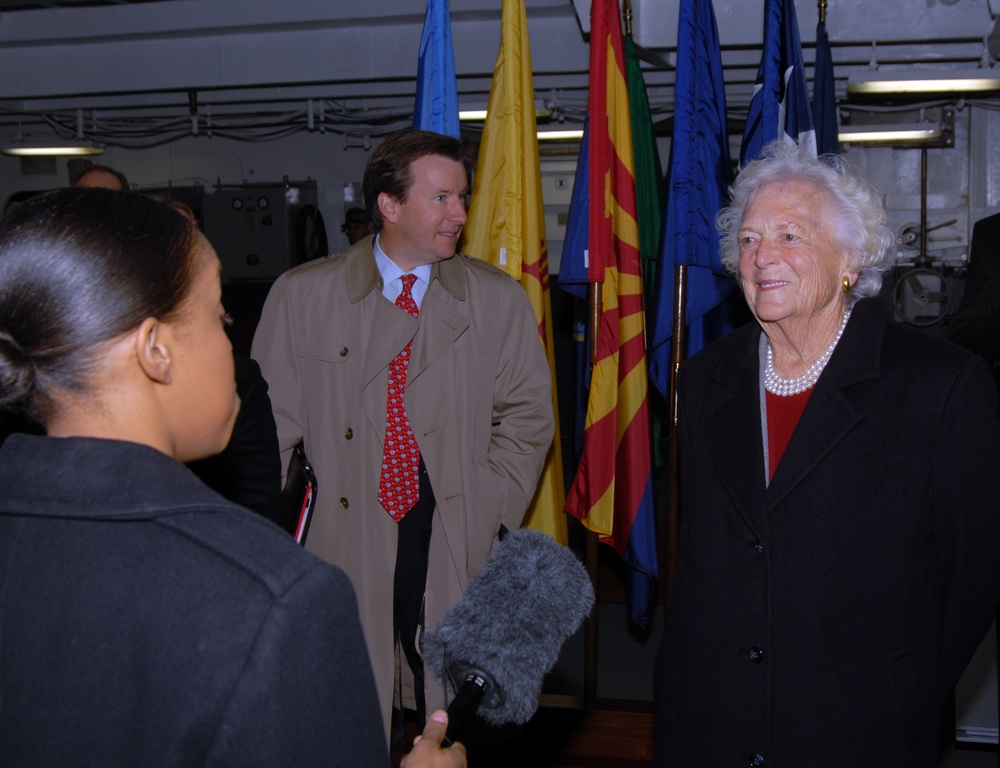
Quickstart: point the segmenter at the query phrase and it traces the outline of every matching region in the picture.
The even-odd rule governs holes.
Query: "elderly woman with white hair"
[[[682,499],[678,570],[665,635],[656,662],[656,766],[892,767],[937,765],[941,710],[990,623],[1000,592],[1000,434],[997,389],[983,360],[945,342],[885,320],[875,305],[893,239],[880,195],[836,158],[813,158],[793,145],[775,144],[741,172],[732,189],[732,203],[718,217],[724,263],[736,275],[755,320],[706,348],[682,367],[678,384]]]

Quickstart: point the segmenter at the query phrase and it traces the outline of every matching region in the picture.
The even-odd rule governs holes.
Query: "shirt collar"
[[[383,281],[383,285],[389,285],[392,281],[400,278],[405,274],[413,274],[425,285],[429,284],[433,265],[428,264],[419,266],[409,272],[405,272],[391,259],[383,251],[380,244],[380,236],[378,235],[374,238],[373,251],[376,264]]]

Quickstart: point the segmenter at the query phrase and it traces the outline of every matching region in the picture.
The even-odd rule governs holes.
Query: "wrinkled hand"
[[[447,728],[448,717],[446,711],[438,710],[430,716],[421,736],[415,737],[413,749],[401,760],[400,768],[466,768],[467,763],[465,746],[457,742],[445,749],[441,747]]]

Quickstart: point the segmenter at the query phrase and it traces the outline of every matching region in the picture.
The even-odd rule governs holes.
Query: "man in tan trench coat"
[[[317,476],[318,499],[306,547],[347,571],[355,588],[388,731],[392,709],[424,713],[446,704],[444,692],[419,659],[419,635],[437,626],[489,554],[501,527],[517,528],[533,495],[553,433],[551,378],[531,307],[519,283],[485,262],[455,253],[466,217],[467,177],[458,140],[436,134],[409,130],[390,137],[373,152],[364,175],[363,192],[374,233],[341,254],[295,268],[277,280],[267,299],[252,349],[268,383],[285,467],[292,448],[301,438]],[[421,456],[420,501],[398,525],[379,501],[390,363],[412,341],[404,405]],[[426,579],[403,563],[404,526],[429,504],[423,521],[430,540],[422,542]],[[406,273],[418,276],[412,293],[420,312],[416,318],[394,304]],[[419,614],[415,626],[401,630],[394,605],[407,590],[411,612]]]

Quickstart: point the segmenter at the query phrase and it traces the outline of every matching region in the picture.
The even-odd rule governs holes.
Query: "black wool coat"
[[[937,765],[939,717],[944,704],[989,625],[1000,594],[1000,435],[997,389],[983,360],[953,345],[885,321],[868,300],[857,304],[839,345],[814,390],[769,486],[765,481],[760,409],[758,325],[747,325],[705,349],[682,367],[680,382],[681,509],[678,574],[654,675],[657,715],[656,766],[720,768],[735,766],[888,768]]]
[[[985,357],[992,368],[995,379],[1000,383],[1000,213],[975,221],[971,244],[969,265],[965,275],[964,290],[960,305],[949,330],[949,338],[956,343]]]
[[[119,441],[11,435],[0,449],[0,764],[6,768],[49,766],[143,766],[149,768],[173,766],[337,766],[389,766],[379,707],[351,586],[343,572],[304,552],[289,536],[261,517],[220,498],[181,464],[148,447]]]

